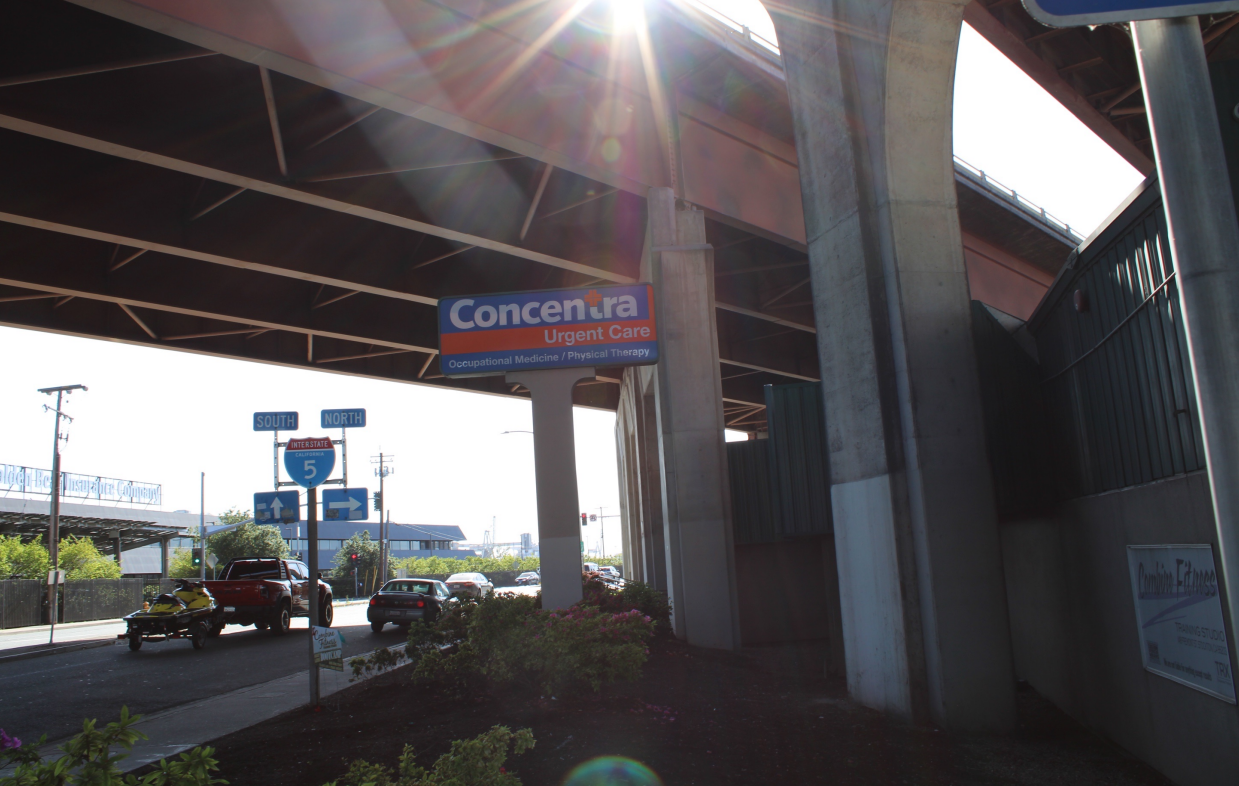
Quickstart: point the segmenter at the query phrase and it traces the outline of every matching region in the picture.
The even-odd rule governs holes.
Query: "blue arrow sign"
[[[300,522],[300,508],[299,495],[296,490],[273,492],[260,492],[254,494],[254,517],[256,522],[260,524],[291,524]]]
[[[321,494],[323,510],[322,517],[324,521],[360,521],[368,519],[368,507],[369,493],[367,488],[352,488],[338,489],[323,489]]]
[[[284,459],[285,468],[293,481],[306,488],[314,488],[326,481],[334,468],[336,453],[330,438],[289,439],[285,452]]]
[[[1239,0],[1229,0],[1222,2],[1202,2],[1198,0],[1024,0],[1025,7],[1031,16],[1046,25],[1054,27],[1064,27],[1107,24],[1134,21],[1221,13],[1239,10]]]
[[[366,410],[362,407],[352,409],[326,409],[321,411],[320,422],[322,428],[360,428],[366,426]]]
[[[294,431],[298,429],[299,423],[299,417],[296,411],[290,412],[257,412],[253,414],[253,431]]]

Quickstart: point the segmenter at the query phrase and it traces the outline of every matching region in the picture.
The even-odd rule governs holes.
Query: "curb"
[[[0,664],[41,657],[67,653],[69,652],[106,646],[113,644],[113,639],[72,643],[45,649],[0,656]]]

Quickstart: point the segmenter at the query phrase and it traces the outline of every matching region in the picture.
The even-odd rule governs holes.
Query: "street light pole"
[[[38,391],[47,395],[56,394],[56,404],[54,410],[44,404],[44,411],[54,411],[54,436],[48,536],[48,549],[52,571],[58,570],[59,515],[60,503],[60,455],[59,444],[62,438],[60,428],[62,418],[72,423],[72,418],[62,412],[63,395],[78,390],[87,391],[86,386],[79,384],[42,389]],[[49,644],[53,643],[55,619],[58,615],[57,588],[59,581],[52,581],[48,587],[48,602],[50,630],[49,635]],[[118,550],[117,561],[119,565],[120,555]]]
[[[387,539],[389,534],[390,512],[384,492],[384,481],[387,476],[394,473],[394,469],[391,465],[395,457],[381,453],[376,457],[371,456],[371,463],[379,464],[374,471],[380,482],[377,509],[380,515],[380,529],[379,534],[380,556],[379,562],[380,580],[380,585],[386,582],[388,574],[388,544]]]
[[[205,519],[205,472],[202,470],[200,481],[200,571],[200,580],[205,582],[206,560],[206,542]]]

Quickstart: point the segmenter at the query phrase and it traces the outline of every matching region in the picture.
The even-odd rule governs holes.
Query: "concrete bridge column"
[[[678,207],[672,189],[654,188],[649,191],[649,231],[647,246],[655,291],[661,354],[655,377],[656,416],[662,486],[662,518],[664,523],[667,591],[673,606],[673,627],[677,636],[699,646],[726,649],[739,647],[738,619],[735,599],[734,554],[713,287],[713,252],[706,243],[704,215],[700,210]]]
[[[951,116],[955,57],[965,0],[785,0],[771,6],[784,61],[794,122],[808,242],[830,458],[829,465],[849,692],[870,707],[959,729],[1004,729],[1014,724],[1014,689],[1004,584],[971,337],[970,303],[953,181]]]
[[[664,525],[662,515],[661,471],[655,397],[652,388],[656,374],[653,367],[627,368],[622,381],[616,429],[621,488],[620,493],[627,539],[625,543],[625,576],[666,592],[666,554]]]

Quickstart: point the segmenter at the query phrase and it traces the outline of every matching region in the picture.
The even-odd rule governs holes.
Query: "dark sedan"
[[[370,598],[367,617],[373,631],[379,633],[387,623],[406,626],[415,621],[423,620],[429,622],[436,619],[444,605],[451,601],[451,594],[444,583],[435,579],[392,579]]]

